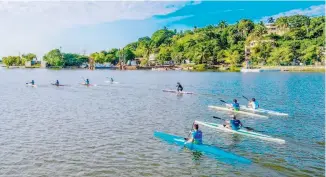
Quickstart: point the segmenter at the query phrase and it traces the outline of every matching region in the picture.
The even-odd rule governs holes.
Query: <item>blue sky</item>
[[[292,1],[286,2],[279,1],[269,2],[262,2],[256,1],[246,2],[242,1],[238,2],[234,1],[206,1],[202,2],[198,1],[193,2],[185,1],[157,1],[153,2],[145,1],[127,1],[95,2],[76,1],[72,2],[28,2],[0,3],[0,38],[4,40],[0,45],[0,56],[11,55],[17,55],[21,53],[31,52],[36,53],[40,57],[49,50],[61,47],[64,52],[89,53],[102,50],[107,50],[111,48],[119,48],[144,36],[150,36],[156,30],[166,26],[171,29],[191,29],[195,26],[202,27],[211,24],[217,24],[219,21],[224,20],[231,24],[241,19],[245,18],[253,20],[257,22],[266,20],[266,18],[272,16],[276,18],[280,16],[300,14],[311,16],[319,16],[325,13],[325,3],[321,1],[296,2]]]

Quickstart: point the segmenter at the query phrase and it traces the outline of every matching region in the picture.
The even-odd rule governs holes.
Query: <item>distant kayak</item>
[[[57,87],[61,86],[65,86],[67,85],[63,85],[59,84],[59,85],[51,83],[53,84],[50,85],[59,86]]]
[[[113,81],[115,82],[108,81],[104,81],[107,83],[115,84],[119,84],[119,82],[117,82]]]
[[[37,87],[37,85],[33,84],[35,85],[29,84],[31,83],[26,83],[26,86],[35,87]]]
[[[185,141],[183,137],[178,136],[161,132],[154,131],[154,136],[163,140],[169,143],[170,144],[174,144],[179,146],[183,146],[193,151],[199,151],[204,153],[208,155],[212,155],[219,160],[232,163],[237,162],[248,164],[252,163],[251,162],[250,160],[240,156],[225,151],[217,147],[203,144],[200,145],[191,143],[186,143],[185,145]]]
[[[91,86],[98,86],[95,84],[91,84],[79,83],[82,85],[90,87]]]
[[[180,94],[196,94],[193,92],[187,92],[181,91],[171,90],[167,90],[165,89],[161,91],[166,92],[168,92]]]
[[[268,118],[267,116],[263,115],[261,115],[253,113],[242,111],[241,112],[241,107],[239,111],[236,111],[230,108],[228,108],[224,106],[223,107],[221,106],[208,106],[209,108],[216,109],[218,110],[231,112],[241,114],[248,115],[253,117]]]
[[[221,124],[212,123],[199,121],[196,120],[195,122],[200,125],[206,126],[212,128],[223,131],[231,133],[234,133],[249,136],[256,138],[258,138],[264,140],[277,142],[282,144],[285,143],[285,140],[277,138],[272,137],[267,135],[261,134],[253,131],[249,131],[244,128],[242,128],[238,130],[234,130],[227,128],[226,128]]]

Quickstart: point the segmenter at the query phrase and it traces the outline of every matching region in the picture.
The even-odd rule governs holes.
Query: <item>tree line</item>
[[[294,62],[301,63],[309,65],[325,61],[324,51],[325,41],[325,16],[311,17],[300,15],[281,17],[276,19],[270,18],[267,20],[280,32],[270,33],[268,27],[263,22],[255,23],[251,20],[247,19],[240,20],[234,24],[229,24],[225,21],[221,21],[215,25],[211,25],[201,28],[195,27],[191,30],[171,30],[165,27],[154,32],[151,37],[143,37],[134,42],[128,44],[122,49],[112,49],[93,53],[88,56],[70,53],[63,53],[58,49],[52,50],[43,56],[43,60],[52,66],[58,66],[62,67],[73,66],[78,66],[88,61],[89,57],[93,58],[96,63],[104,63],[109,62],[115,64],[122,58],[124,62],[137,58],[143,58],[141,65],[147,65],[151,54],[154,54],[158,63],[162,64],[167,61],[173,61],[177,64],[182,64],[187,60],[195,64],[216,65],[227,65],[233,67],[238,67],[242,65],[246,58],[245,47],[249,46],[250,53],[247,57],[253,65],[290,65]],[[21,56],[9,56],[3,58],[3,63],[8,66],[15,65],[22,65],[26,61],[31,60],[33,53]],[[256,43],[251,46],[252,42]]]

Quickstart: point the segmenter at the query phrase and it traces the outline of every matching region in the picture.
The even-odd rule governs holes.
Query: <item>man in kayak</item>
[[[85,85],[89,85],[90,83],[88,77],[85,81]]]
[[[225,122],[224,127],[234,130],[239,130],[242,126],[243,128],[243,126],[240,120],[237,119],[235,115],[230,116],[232,117],[232,120],[228,121]]]
[[[114,81],[112,77],[111,78],[111,83],[115,82]]]
[[[232,105],[232,109],[236,111],[239,111],[240,109],[240,105],[237,101],[237,99],[234,99]]]
[[[57,79],[55,85],[58,86],[60,85],[58,80]]]
[[[35,85],[35,83],[33,79],[30,83],[30,84]]]
[[[177,91],[180,92],[181,91],[182,93],[183,89],[183,88],[181,84],[179,83],[181,82],[177,82],[177,86],[175,87],[177,87]]]
[[[191,131],[191,137],[189,138],[185,138],[186,141],[187,139],[186,143],[202,144],[202,132],[203,131],[199,130],[199,128],[198,124],[194,123],[193,127],[193,131]]]
[[[259,104],[258,103],[255,99],[256,98],[252,98],[252,99],[250,102],[249,100],[248,107],[254,109],[258,109],[259,108]]]

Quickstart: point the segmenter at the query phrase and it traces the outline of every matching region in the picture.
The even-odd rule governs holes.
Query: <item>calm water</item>
[[[0,69],[1,86],[0,99],[0,176],[118,176],[237,176],[324,176],[324,157],[325,77],[323,73],[262,73],[258,74],[218,73],[126,71],[42,70],[43,69],[27,70],[20,69],[12,70]],[[251,166],[230,165],[205,156],[199,157],[188,151],[161,141],[153,137],[154,129],[186,137],[194,120],[217,122],[212,116],[226,117],[225,113],[208,110],[207,105],[220,105],[219,99],[230,100],[236,96],[242,104],[246,101],[240,95],[256,97],[263,108],[289,113],[289,117],[272,117],[264,119],[241,117],[245,125],[262,131],[266,134],[285,139],[287,143],[282,145],[253,138],[219,132],[202,127],[205,142],[250,159],[254,162]],[[182,83],[186,91],[192,91],[201,94],[180,96],[170,93],[163,93],[162,89],[174,88],[177,81]],[[92,83],[97,83],[97,87],[85,87],[79,84],[82,76],[89,78]],[[56,79],[60,79],[61,83],[70,85],[59,89],[49,84]],[[38,83],[38,88],[26,87],[25,83],[33,79]],[[105,82],[106,78],[113,76],[119,84],[109,84]]]

